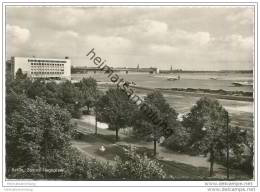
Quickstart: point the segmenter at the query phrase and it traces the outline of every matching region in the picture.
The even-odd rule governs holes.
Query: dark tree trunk
[[[214,173],[214,168],[213,170],[214,164],[214,159],[215,161],[213,146],[211,146],[210,153],[210,171],[209,176],[212,177]]]
[[[214,176],[213,175],[213,171],[214,161],[212,159],[210,162],[210,177]]]
[[[90,114],[90,107],[91,106],[87,105],[87,112],[89,116]]]
[[[46,168],[47,170],[47,137],[45,134],[44,143],[44,165],[45,163],[44,168],[44,179],[47,179]]]
[[[97,114],[95,114],[95,135],[97,135]]]
[[[154,156],[156,156],[156,139],[154,139],[153,143],[154,141]]]
[[[119,130],[117,126],[116,129],[116,141],[120,140],[119,139],[118,132]]]

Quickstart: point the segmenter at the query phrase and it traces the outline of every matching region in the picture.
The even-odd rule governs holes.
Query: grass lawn
[[[180,163],[173,161],[169,161],[159,160],[160,164],[162,165],[164,170],[168,175],[172,175],[177,180],[201,180],[209,175],[208,169],[203,167],[196,167],[186,164]]]
[[[89,143],[97,143],[112,144],[116,142],[115,135],[103,135],[99,134],[95,135],[96,134],[89,134],[87,135],[79,133],[78,134],[76,139],[82,141]]]

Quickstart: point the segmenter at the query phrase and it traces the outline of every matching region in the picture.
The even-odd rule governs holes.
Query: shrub
[[[180,151],[183,152],[188,150],[187,148],[190,141],[190,135],[186,130],[185,128],[180,126],[173,134],[164,141],[162,145],[163,145],[172,150]]]
[[[64,179],[69,180],[130,180],[161,180],[166,178],[166,174],[161,167],[158,162],[149,158],[145,156],[139,155],[133,150],[124,149],[126,153],[124,158],[116,157],[113,163],[99,161],[95,159],[90,159],[92,160],[87,159],[80,154],[77,150],[73,150],[69,153],[66,164],[67,168],[64,174]]]
[[[70,180],[97,180],[112,179],[114,176],[114,167],[108,163],[109,162],[104,163],[95,159],[86,159],[80,152],[75,149],[71,149],[68,154],[66,160],[67,158],[67,162],[65,164],[66,168],[63,176],[63,179]]]
[[[126,151],[128,159],[127,160],[123,160],[117,156],[116,161],[116,170],[115,174],[117,178],[127,180],[161,180],[166,178],[166,174],[163,170],[159,163],[155,160],[150,159],[146,156],[143,156],[138,154],[133,150],[127,150],[126,148]]]

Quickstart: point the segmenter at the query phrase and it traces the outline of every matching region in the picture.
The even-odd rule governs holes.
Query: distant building
[[[35,78],[47,78],[52,79],[50,78],[62,79],[66,79],[70,80],[71,78],[71,60],[67,57],[64,59],[41,58],[29,57],[12,57],[11,60],[11,71],[13,76],[15,77],[16,73],[20,67],[21,71],[22,69],[22,72],[27,74],[27,77],[34,79]]]

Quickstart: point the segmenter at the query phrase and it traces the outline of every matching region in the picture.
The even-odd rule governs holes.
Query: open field
[[[152,89],[157,88],[167,89],[176,88],[186,89],[190,88],[197,89],[206,89],[217,90],[221,89],[227,91],[234,91],[253,92],[253,86],[240,86],[242,87],[233,86],[232,83],[242,81],[253,81],[253,73],[224,73],[220,72],[212,73],[199,73],[195,72],[191,73],[183,73],[161,74],[135,73],[115,72],[119,77],[124,79],[125,81],[134,82],[137,86],[144,87]],[[72,74],[72,79],[76,80],[80,80],[84,77],[93,77],[99,82],[106,83],[111,81],[107,74],[104,74],[104,72],[98,72],[96,73],[90,72],[85,74]],[[169,81],[168,78],[175,78],[180,74],[180,80],[174,81]],[[215,78],[218,80],[213,80],[210,78]]]

